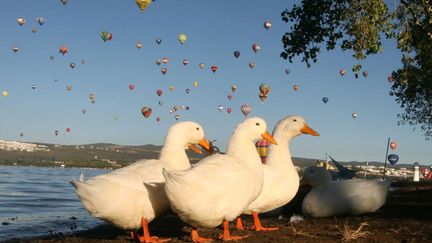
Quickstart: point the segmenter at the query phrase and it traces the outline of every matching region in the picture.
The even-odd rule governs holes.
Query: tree
[[[284,49],[280,56],[292,63],[294,57],[301,56],[303,61],[309,67],[316,62],[323,43],[328,51],[333,50],[338,46],[344,51],[353,51],[353,57],[359,61],[384,50],[380,38],[394,38],[397,42],[397,48],[401,50],[402,58],[402,67],[394,71],[389,79],[393,84],[389,95],[395,96],[395,101],[404,109],[404,113],[398,114],[399,120],[398,124],[408,124],[421,129],[424,133],[426,139],[432,138],[432,0],[401,0],[397,6],[393,6],[394,11],[390,11],[386,3],[382,0],[303,0],[300,5],[294,5],[292,9],[283,11],[281,15],[283,20],[292,24],[289,31],[282,38]],[[361,69],[361,64],[355,64],[352,69],[356,76]]]

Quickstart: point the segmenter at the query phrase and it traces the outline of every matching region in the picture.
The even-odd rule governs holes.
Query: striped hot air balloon
[[[268,148],[270,143],[267,140],[263,139],[259,139],[255,144],[257,151],[260,156],[262,163],[264,164],[266,163],[266,159],[268,152]]]

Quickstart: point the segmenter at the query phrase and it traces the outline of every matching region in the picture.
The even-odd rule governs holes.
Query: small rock
[[[2,222],[2,225],[9,225],[11,223],[7,222]]]
[[[70,217],[69,219],[75,220],[78,219],[74,216]]]

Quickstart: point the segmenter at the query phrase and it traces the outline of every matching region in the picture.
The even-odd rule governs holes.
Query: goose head
[[[238,124],[234,132],[233,137],[235,137],[240,136],[249,141],[253,142],[254,140],[262,138],[267,140],[271,143],[273,144],[277,144],[276,140],[268,133],[267,129],[267,125],[263,118],[255,117],[251,117]]]
[[[330,184],[332,180],[330,172],[326,169],[322,167],[315,166],[311,166],[306,169],[302,178],[302,184],[308,184],[312,186],[313,187],[325,185]]]
[[[309,127],[306,123],[303,117],[294,115],[290,116],[288,116],[279,121],[276,126],[273,135],[279,139],[281,138],[279,137],[293,138],[302,134],[309,134],[313,136],[319,136],[319,133]]]
[[[211,153],[210,145],[204,134],[204,130],[201,125],[195,122],[187,121],[185,122],[180,122],[170,127],[167,134],[165,141],[165,145],[173,144],[173,143],[183,147],[187,147],[197,153],[201,153],[201,150],[196,147],[195,144],[199,144],[203,148]]]

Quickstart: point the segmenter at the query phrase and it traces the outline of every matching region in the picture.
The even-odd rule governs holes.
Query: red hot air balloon
[[[129,88],[132,92],[133,91],[135,87],[134,84],[129,84]]]
[[[227,112],[229,115],[232,111],[232,108],[227,108]]]
[[[66,132],[70,133],[69,132],[72,130],[70,128],[66,128]]]
[[[60,52],[63,56],[64,55],[68,52],[68,48],[65,46],[61,46],[59,49],[59,54]]]
[[[214,73],[218,70],[218,66],[214,65],[213,66],[212,64],[211,69],[213,72]]]
[[[255,44],[252,45],[252,48],[255,53],[258,53],[256,52],[260,51],[260,46],[259,45],[255,43]]]
[[[161,96],[163,92],[161,89],[158,89],[156,92],[158,96]]]
[[[263,139],[259,139],[255,144],[257,151],[260,156],[262,163],[264,164],[266,163],[266,159],[268,152],[268,148],[270,143],[267,140]]]
[[[162,60],[162,61],[164,64],[168,63],[168,58],[164,57]]]
[[[298,91],[299,87],[298,85],[294,85],[293,87],[294,91]]]
[[[397,148],[397,143],[393,141],[390,143],[390,147],[393,151],[394,150]]]
[[[341,69],[339,72],[340,75],[343,76],[345,75],[346,71],[345,69]]]
[[[153,110],[149,107],[143,107],[141,110],[141,112],[145,118],[147,118],[151,115],[152,111]]]

